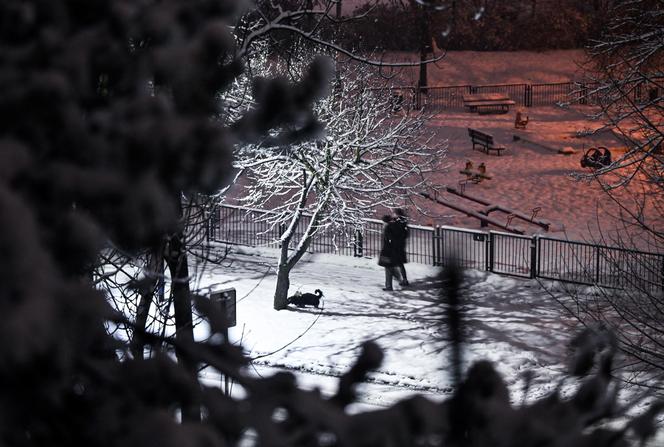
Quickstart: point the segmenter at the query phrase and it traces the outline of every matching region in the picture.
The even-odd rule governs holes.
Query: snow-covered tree
[[[198,101],[206,104],[205,110],[196,111],[210,127],[226,130],[227,134],[223,142],[253,141],[260,136],[287,123],[291,124],[288,133],[279,137],[285,142],[306,139],[317,122],[307,103],[326,93],[327,66],[318,59],[311,67],[300,64],[301,75],[297,81],[266,78],[266,56],[272,49],[266,44],[281,22],[296,17],[301,21],[309,15],[326,18],[325,8],[313,11],[295,3],[286,11],[268,2],[261,2],[258,9],[236,9],[220,29],[206,30],[207,40],[199,37],[201,49],[174,45],[184,58],[153,57],[158,65],[156,72],[145,76],[143,87],[157,101],[166,98],[190,107]],[[132,323],[114,328],[131,341],[132,356],[143,359],[145,339],[141,334],[146,331],[175,334],[182,339],[192,340],[196,316],[192,316],[191,294],[195,290],[193,264],[199,261],[220,261],[210,258],[201,233],[222,189],[198,188],[175,188],[169,192],[176,221],[140,251],[126,250],[121,246],[99,258],[95,280],[97,287],[108,292],[108,298],[115,309],[124,313]],[[224,69],[222,76],[211,73],[189,80],[187,63],[198,64],[197,56]],[[201,168],[199,182],[206,185],[217,170],[224,170],[224,175],[231,175],[229,163],[212,162]],[[191,160],[181,166],[172,154],[173,165],[161,169],[160,174],[173,176],[173,182],[181,181],[181,174],[175,167],[193,169],[206,158]],[[155,28],[181,10],[176,3],[166,6],[161,16],[145,19]],[[127,43],[149,54],[155,46],[157,55],[165,54],[149,37],[134,43],[129,39]],[[150,134],[147,129],[141,129],[140,137],[150,137],[155,141],[166,140],[172,136],[166,133]],[[251,95],[257,73],[261,74],[261,95]],[[195,149],[199,141],[194,137],[180,143]],[[265,19],[265,9],[282,12],[271,19]],[[172,134],[177,132],[180,123],[165,122]],[[297,33],[300,29],[298,23],[290,23],[287,33]],[[168,154],[174,149],[166,142],[161,148]],[[219,86],[218,90],[208,88],[208,84]],[[201,131],[200,140],[207,135]],[[291,121],[295,115],[298,123]]]
[[[601,220],[612,218],[618,222],[619,231],[604,231],[596,237],[600,243],[626,248],[621,254],[601,259],[619,276],[624,287],[623,291],[601,290],[599,299],[589,301],[586,297],[575,296],[584,321],[598,320],[621,329],[617,332],[622,348],[638,360],[641,366],[661,376],[664,363],[664,333],[660,325],[664,317],[664,300],[661,294],[664,280],[664,257],[640,255],[629,249],[637,248],[657,253],[664,253],[664,121],[664,3],[660,0],[619,0],[612,3],[611,18],[603,33],[589,48],[593,64],[589,75],[599,86],[588,91],[593,99],[599,101],[601,109],[597,116],[621,138],[627,150],[606,167],[593,172],[590,176],[599,183],[619,211],[612,216],[602,215]],[[644,375],[639,377],[645,383]]]
[[[242,198],[244,204],[274,211],[264,216],[270,226],[283,228],[274,301],[275,310],[286,307],[290,271],[306,252],[315,236],[322,231],[350,234],[363,226],[363,219],[373,216],[377,210],[404,204],[419,192],[432,187],[426,180],[426,173],[443,169],[447,144],[436,140],[425,130],[426,116],[418,112],[394,114],[394,98],[383,89],[374,89],[367,68],[342,64],[338,66],[339,73],[333,94],[318,102],[314,112],[325,128],[315,140],[285,145],[276,137],[269,137],[251,145],[239,145],[235,152],[235,167],[245,172],[249,181]]]
[[[256,10],[243,11],[232,25],[233,59],[226,53],[223,60],[234,61],[234,69],[243,67],[227,79],[231,82],[216,94],[217,106],[212,113],[216,123],[231,128],[237,140],[254,141],[271,126],[279,127],[280,120],[286,117],[296,123],[278,138],[283,145],[292,139],[301,141],[321,128],[314,115],[302,111],[301,102],[308,95],[318,95],[330,89],[315,90],[325,75],[324,64],[317,64],[318,70],[308,72],[311,82],[299,84],[303,87],[296,95],[282,95],[305,76],[308,61],[301,58],[316,41],[321,52],[326,46],[330,52],[341,49],[333,42],[319,38],[313,31],[322,21],[331,20],[339,4],[333,1],[304,1],[277,2],[257,1]],[[103,272],[96,276],[100,288],[108,290],[113,306],[126,314],[134,324],[119,328],[131,342],[133,355],[140,359],[143,355],[144,341],[141,336],[142,330],[190,333],[197,317],[190,319],[191,310],[178,304],[190,302],[188,297],[195,288],[196,271],[192,271],[199,261],[219,262],[220,258],[206,249],[201,230],[207,227],[205,220],[212,216],[210,212],[224,192],[223,188],[212,195],[203,195],[182,191],[177,206],[184,231],[165,234],[144,252],[127,254],[120,249],[101,259]],[[275,67],[275,61],[288,61],[284,75],[275,80],[272,75],[280,73]],[[281,43],[285,32],[289,35],[286,49]],[[289,110],[298,110],[297,116],[288,114]],[[263,126],[255,127],[255,122],[260,122]],[[234,172],[237,178],[242,170]],[[187,318],[178,318],[183,312]]]

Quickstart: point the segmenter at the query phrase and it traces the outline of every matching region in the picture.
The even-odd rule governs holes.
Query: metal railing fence
[[[272,212],[236,206],[222,205],[210,220],[210,227],[208,231],[208,239],[212,241],[240,245],[270,247],[275,248],[279,247],[279,240],[285,229],[283,226],[269,225],[264,216]],[[375,219],[366,219],[362,231],[357,229],[344,231],[340,230],[324,229],[319,230],[308,248],[308,253],[325,253],[361,257],[377,257],[382,245],[382,234],[383,222]],[[414,225],[410,225],[410,234],[407,254],[410,261],[425,264],[433,264],[434,255],[431,243],[433,228]],[[309,224],[310,216],[304,215],[294,234],[293,241],[294,245],[303,237],[305,229]]]
[[[420,87],[398,87],[380,88],[376,90],[388,90],[395,99],[395,108],[423,108],[430,111],[446,109],[460,109],[464,107],[463,96],[468,94],[485,93],[502,93],[507,95],[520,107],[546,106],[564,104],[572,104],[593,105],[598,104],[601,99],[601,95],[593,91],[601,85],[596,82],[589,82],[569,81],[571,82],[530,84],[521,83],[515,84],[438,86]],[[636,84],[629,91],[630,99],[636,102],[643,102],[662,95],[662,89],[649,85],[645,87],[640,84]]]
[[[617,288],[630,288],[638,290],[649,290],[664,289],[664,254],[646,252],[616,247],[611,247],[583,242],[563,240],[545,237],[537,237],[537,258],[536,277],[563,281],[568,282]]]
[[[453,256],[463,268],[484,270],[500,274],[529,278],[539,278],[564,282],[618,288],[629,288],[645,291],[664,291],[664,253],[654,253],[536,235],[528,236],[492,231],[488,232],[444,226],[430,227],[410,225],[410,236],[408,240],[407,255],[410,262],[442,266]],[[252,246],[278,247],[283,227],[267,225],[265,218],[267,211],[224,205],[219,207],[210,223],[207,234],[210,241]],[[378,257],[382,243],[382,221],[367,218],[363,228],[347,231],[324,229],[318,232],[309,247],[309,253],[330,253],[349,256],[372,258]],[[295,232],[294,244],[303,236],[305,227],[309,222],[309,216],[305,216]]]

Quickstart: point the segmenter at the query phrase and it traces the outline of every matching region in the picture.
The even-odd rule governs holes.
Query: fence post
[[[206,240],[208,245],[211,241],[212,237],[212,230],[213,224],[212,219],[214,218],[214,214],[210,214],[212,215],[206,216]]]
[[[223,205],[214,205],[213,210],[208,219],[208,242],[213,241],[220,239],[221,231],[221,223],[222,217],[221,215],[224,210]]]
[[[444,238],[443,229],[441,226],[437,225],[434,229],[434,265],[439,266],[444,266],[445,256]]]
[[[587,105],[588,103],[587,97],[588,95],[588,88],[586,84],[582,82],[580,92],[581,92],[581,96],[579,101],[581,105]]]
[[[595,284],[598,285],[600,284],[600,247],[598,244],[595,251],[596,253],[596,267],[595,265],[596,270],[595,275]]]
[[[541,239],[538,235],[537,240],[537,247],[536,245],[537,255],[536,253],[537,258],[536,277],[540,277],[541,273],[541,268],[542,250],[542,246]]]
[[[432,262],[433,266],[437,266],[437,258],[436,254],[437,254],[436,248],[437,240],[437,226],[433,226],[432,237]]]
[[[493,272],[494,266],[494,242],[493,233],[489,232],[487,235],[487,242],[485,246],[486,248],[485,256],[487,264],[485,269],[488,271]]]
[[[433,229],[432,236],[432,244],[433,266],[437,266],[441,265],[440,259],[441,253],[440,255],[439,243],[441,235],[440,234],[440,228],[437,224]]]
[[[524,105],[527,107],[532,107],[532,87],[530,84],[526,84],[525,87],[524,101]]]
[[[537,251],[539,237],[536,235],[531,238],[531,253],[530,278],[532,279],[536,278],[537,274],[537,269],[538,255]]]
[[[362,230],[356,229],[355,232],[354,254],[354,257],[362,257],[363,255],[363,235],[361,231]]]

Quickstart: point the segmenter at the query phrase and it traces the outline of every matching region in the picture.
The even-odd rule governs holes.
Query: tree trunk
[[[180,343],[186,345],[192,345],[194,340],[193,331],[192,308],[191,294],[189,282],[188,261],[186,246],[183,233],[179,233],[170,237],[168,251],[165,258],[171,275],[171,290],[174,306],[176,333],[176,340]],[[195,398],[191,402],[183,404],[182,411],[182,422],[196,422],[201,420],[200,408]],[[197,364],[180,349],[176,349],[176,356],[179,363],[193,375],[197,378]]]
[[[420,18],[419,16],[420,24],[420,59],[419,72],[418,87],[421,88],[427,87],[428,83],[427,70],[427,64],[423,63],[428,58],[428,54],[432,52],[432,37],[430,31],[428,14],[424,7],[420,6]]]
[[[308,249],[311,243],[313,235],[320,222],[321,217],[320,213],[324,211],[326,205],[321,204],[320,209],[312,216],[307,228],[302,236],[302,238],[295,251],[290,258],[288,253],[295,229],[302,218],[302,213],[298,212],[294,215],[286,232],[281,239],[279,263],[278,268],[277,281],[273,303],[274,310],[281,310],[287,307],[288,292],[290,285],[289,274],[291,270],[297,263]],[[303,170],[303,188],[300,199],[300,208],[304,207],[309,190],[314,183],[307,180],[306,171]],[[324,203],[328,203],[326,198]]]
[[[150,279],[149,283],[141,294],[137,308],[135,320],[134,324],[136,329],[133,334],[130,346],[133,355],[135,359],[144,359],[144,349],[145,341],[142,333],[147,330],[147,321],[149,314],[149,310],[160,283],[163,284],[163,245],[162,244],[153,248],[148,255],[146,270],[146,274]]]
[[[281,250],[280,259],[278,267],[277,280],[273,305],[275,310],[281,310],[286,308],[289,288],[290,284],[289,275],[292,269],[307,251],[313,238],[312,233],[312,228],[308,228],[304,236],[304,240],[300,243],[295,251],[289,259],[288,254],[288,243],[282,243]],[[317,224],[318,220],[315,216],[312,221],[313,229]]]
[[[273,304],[274,310],[281,310],[287,308],[287,300],[290,283],[289,275],[291,267],[289,266],[288,259],[288,243],[282,243],[279,263],[278,267],[277,280]]]
[[[277,281],[275,293],[274,298],[274,310],[281,310],[287,308],[287,301],[288,293],[290,285],[290,281],[289,276],[290,270],[287,264],[280,264],[278,270]]]

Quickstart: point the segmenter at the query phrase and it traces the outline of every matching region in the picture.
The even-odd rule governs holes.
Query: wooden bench
[[[504,146],[497,146],[494,141],[493,136],[480,131],[474,129],[468,128],[468,133],[470,137],[473,144],[473,150],[480,150],[484,152],[489,155],[491,151],[495,151],[497,155],[501,155],[501,152],[506,149]]]
[[[487,113],[506,113],[509,111],[509,107],[515,105],[515,101],[511,100],[507,95],[500,93],[481,93],[479,94],[464,95],[463,98],[464,106],[468,108],[470,112]]]

